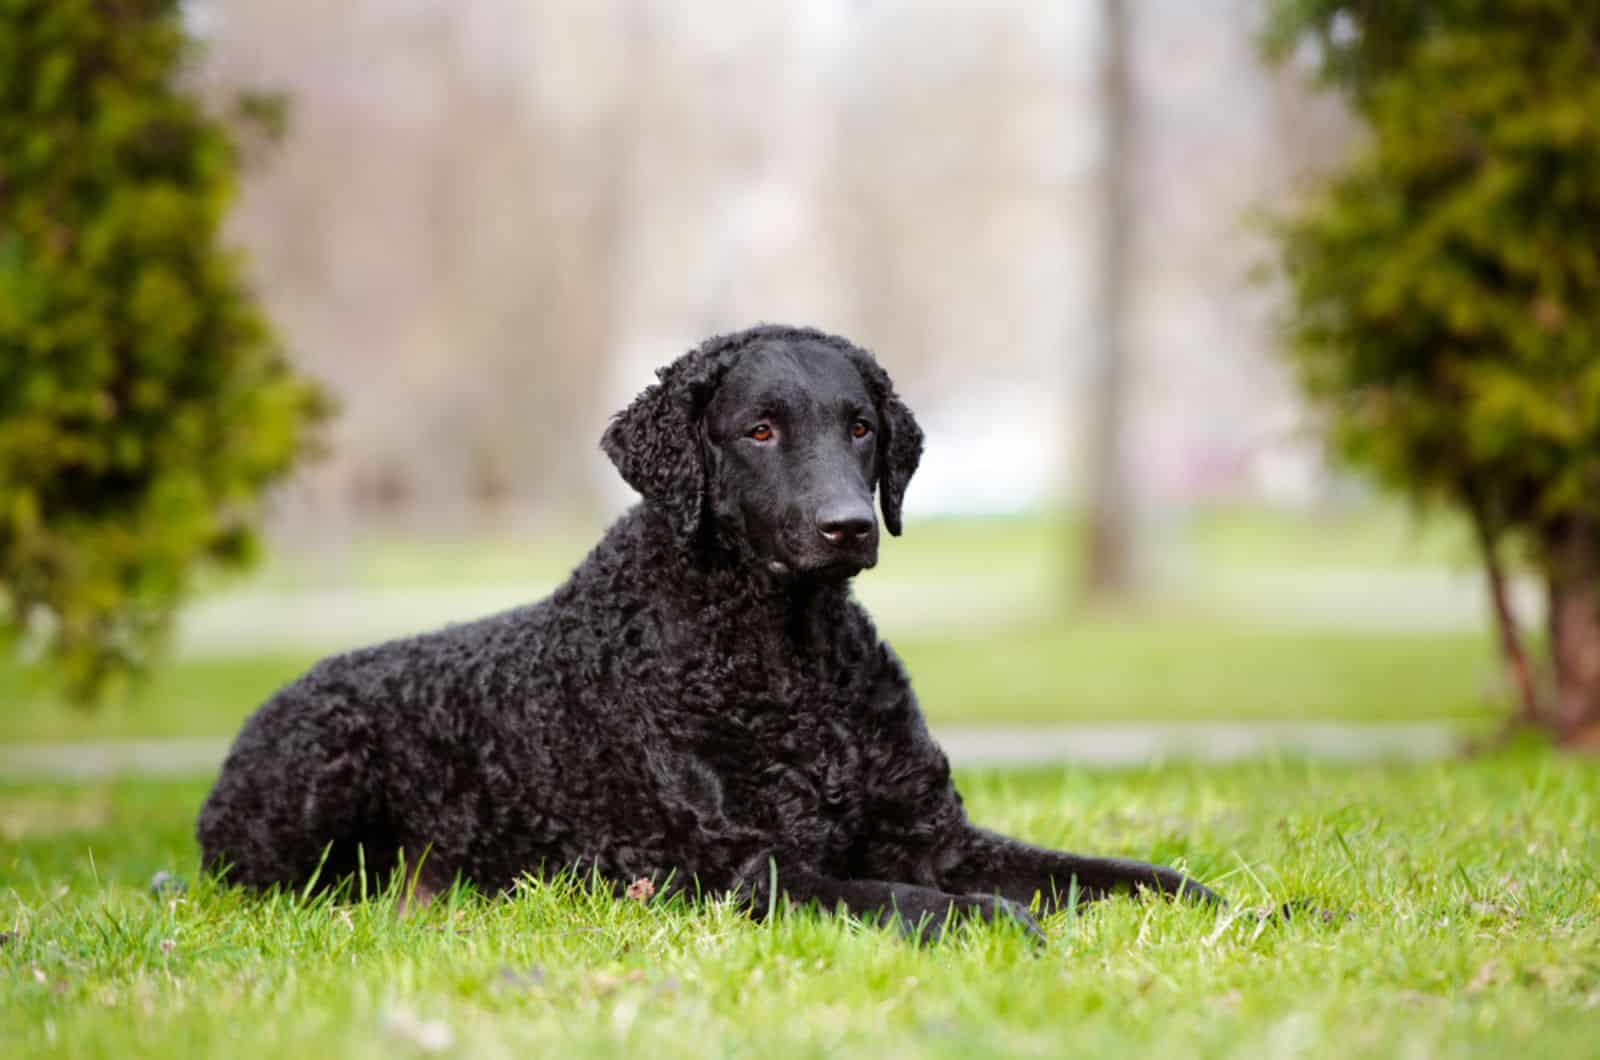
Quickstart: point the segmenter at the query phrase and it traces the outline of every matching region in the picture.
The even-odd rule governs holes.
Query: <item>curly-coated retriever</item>
[[[1208,889],[1167,867],[1043,850],[980,828],[968,821],[944,755],[928,733],[904,669],[849,591],[849,578],[876,563],[879,536],[872,491],[878,488],[885,528],[900,533],[902,499],[922,453],[923,433],[872,356],[845,340],[808,329],[763,326],[710,340],[673,363],[606,429],[601,446],[643,501],[622,517],[561,587],[545,600],[495,617],[326,659],[269,700],[245,725],[198,820],[205,866],[251,888],[333,880],[410,856],[425,894],[462,879],[496,891],[529,874],[577,868],[622,886],[634,881],[742,895],[759,913],[778,892],[794,901],[912,925],[940,923],[949,915],[1012,916],[1036,931],[1026,907],[1038,897],[1045,908],[1139,886],[1216,901]]]

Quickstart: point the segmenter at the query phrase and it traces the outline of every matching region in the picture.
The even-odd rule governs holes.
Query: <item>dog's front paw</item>
[[[988,923],[1009,920],[1018,924],[1031,941],[1043,944],[1047,939],[1036,919],[1026,907],[1019,903],[999,896],[979,895],[964,896],[964,900],[973,903],[972,912]]]
[[[907,935],[921,942],[932,942],[940,940],[948,926],[961,919],[979,919],[986,923],[1015,922],[1033,942],[1042,943],[1047,939],[1036,920],[1027,909],[1018,903],[993,895],[959,895],[940,901],[924,909],[900,905],[895,914],[902,929]]]

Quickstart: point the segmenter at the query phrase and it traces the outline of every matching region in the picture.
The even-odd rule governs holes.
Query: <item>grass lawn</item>
[[[1497,670],[1491,643],[1482,635],[1449,633],[1398,636],[1342,631],[1273,631],[1188,619],[1106,620],[897,641],[927,715],[936,723],[1221,720],[1324,720],[1369,721],[1491,718],[1503,709],[1493,699]],[[57,706],[49,690],[14,668],[0,667],[0,742],[232,736],[245,716],[275,689],[304,671],[314,657],[270,655],[260,657],[180,660],[163,667],[131,701],[86,714]]]
[[[729,907],[648,906],[559,887],[532,887],[505,901],[458,895],[402,922],[385,899],[358,905],[252,899],[199,886],[180,899],[153,900],[145,884],[160,869],[194,879],[193,819],[204,781],[0,787],[0,1041],[9,1057],[490,1056],[1047,1056],[1596,1056],[1600,1039],[1600,765],[1527,750],[1485,760],[1425,766],[1331,766],[1275,761],[1221,768],[963,774],[961,783],[974,818],[1043,843],[1178,863],[1234,899],[1230,913],[1123,899],[1045,921],[1049,945],[1036,951],[1013,929],[962,928],[947,943],[918,949],[883,931],[803,913],[756,925]],[[1305,898],[1347,916],[1260,922],[1254,911]]]

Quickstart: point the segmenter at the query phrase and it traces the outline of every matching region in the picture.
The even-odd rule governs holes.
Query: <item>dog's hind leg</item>
[[[295,712],[295,704],[280,697],[259,711],[243,730],[200,814],[197,830],[204,868],[234,883],[262,890],[272,886],[326,888],[358,874],[364,875],[351,883],[358,894],[380,880],[394,864],[397,853],[376,789],[377,777],[367,734],[347,716]]]

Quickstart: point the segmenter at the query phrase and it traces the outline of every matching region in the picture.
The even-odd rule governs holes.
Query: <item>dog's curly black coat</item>
[[[746,383],[766,373],[804,391],[814,376],[871,406],[850,423],[870,520],[871,488],[877,484],[885,527],[899,534],[903,495],[922,453],[922,432],[871,355],[843,339],[807,329],[764,326],[709,340],[672,364],[606,431],[601,446],[644,500],[621,518],[562,586],[541,602],[486,619],[326,659],[265,703],[245,725],[200,816],[198,831],[205,867],[249,888],[329,881],[409,857],[430,893],[459,877],[487,889],[505,889],[525,874],[576,868],[623,886],[643,876],[659,885],[743,894],[758,913],[767,907],[772,879],[793,900],[914,923],[1005,912],[1034,929],[1025,907],[1039,896],[1045,907],[1137,886],[1217,901],[1212,892],[1170,868],[1041,850],[969,824],[942,751],[929,736],[903,667],[848,591],[848,575],[876,560],[876,524],[853,523],[854,567],[801,570],[762,542],[759,505],[739,495],[741,465],[707,422],[707,410],[725,379],[740,366]],[[764,420],[743,443],[755,457],[775,431]],[[811,411],[831,424],[826,402]],[[840,532],[823,529],[824,549]]]

